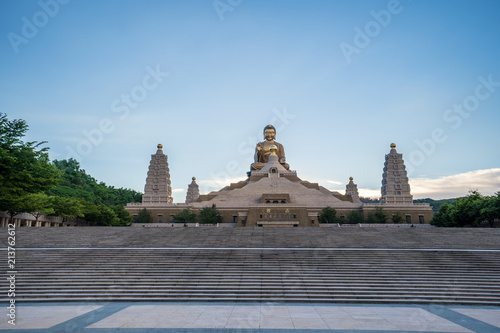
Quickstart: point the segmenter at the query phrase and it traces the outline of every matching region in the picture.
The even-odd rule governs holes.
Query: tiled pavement
[[[477,332],[483,333],[500,332],[500,306],[421,305],[313,303],[263,303],[135,302],[64,302],[30,303],[19,300],[16,304],[16,326],[9,325],[7,302],[0,313],[0,332],[7,332],[150,332],[266,332],[270,333],[295,332]],[[358,248],[445,249],[498,249],[499,229],[466,230],[462,229],[427,229],[409,228],[404,230],[384,228],[329,229],[324,228],[272,230],[237,228],[214,228],[201,230],[197,228],[142,230],[123,228],[27,228],[18,230],[16,237],[18,248],[27,247],[37,248],[48,247],[85,247],[89,248],[106,247],[214,247],[248,247],[329,248],[354,247]],[[0,244],[4,248],[7,237],[1,237]]]
[[[168,332],[265,332],[271,333],[292,332],[453,332],[500,332],[500,307],[443,306],[431,305],[388,305],[312,304],[268,303],[264,304],[246,303],[151,303],[113,302],[111,303],[43,303],[21,304],[16,307],[16,326],[9,324],[7,315],[0,323],[0,329],[16,332]]]

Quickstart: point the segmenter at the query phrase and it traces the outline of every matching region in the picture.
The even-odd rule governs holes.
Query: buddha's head
[[[267,141],[271,141],[275,139],[276,137],[276,130],[274,126],[272,125],[267,125],[264,129],[264,137]]]

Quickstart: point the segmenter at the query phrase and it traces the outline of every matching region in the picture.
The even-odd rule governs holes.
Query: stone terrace
[[[461,229],[360,227],[338,228],[128,228],[20,228],[16,230],[16,300],[26,302],[99,302],[115,301],[138,302],[254,302],[427,304],[468,305],[500,305],[500,229]],[[8,280],[0,284],[0,301],[7,301]],[[5,232],[2,243],[8,238]],[[6,255],[4,242],[2,251]]]
[[[16,248],[67,247],[212,247],[216,248],[231,247],[255,247],[328,248],[382,248],[421,249],[425,248],[448,249],[500,249],[500,229],[421,228],[350,227],[302,228],[231,228],[202,227],[196,228],[163,228],[87,227],[65,228],[17,228],[16,233]],[[1,248],[7,246],[6,227],[0,241]]]

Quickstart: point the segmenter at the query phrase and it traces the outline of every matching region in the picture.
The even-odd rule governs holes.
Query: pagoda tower
[[[358,191],[357,186],[358,185],[353,182],[353,177],[349,177],[350,181],[346,186],[346,190],[345,193],[346,195],[350,195],[352,198],[352,202],[355,203],[360,203],[359,195]]]
[[[392,143],[390,153],[385,155],[385,159],[381,191],[382,196],[381,201],[382,204],[404,205],[413,205],[413,198],[410,192],[410,186],[408,180],[406,168],[401,154],[396,152],[396,144]]]
[[[168,157],[163,153],[162,148],[163,148],[162,144],[158,144],[156,154],[152,154],[149,168],[148,170],[144,192],[142,199],[142,204],[169,204],[173,203],[172,193],[168,161]]]
[[[188,188],[185,203],[187,204],[195,202],[198,202],[198,199],[200,194],[199,190],[199,186],[196,182],[196,178],[192,176],[192,180],[191,184],[188,185]]]

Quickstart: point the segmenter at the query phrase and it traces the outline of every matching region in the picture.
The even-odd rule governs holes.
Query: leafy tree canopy
[[[220,212],[216,209],[216,205],[214,204],[210,207],[206,207],[202,208],[199,214],[199,222],[203,224],[213,224],[222,223],[222,216]]]
[[[56,185],[60,178],[60,172],[50,163],[47,151],[48,147],[42,148],[39,147],[47,142],[25,142],[21,139],[25,136],[28,126],[24,120],[16,119],[12,121],[8,119],[6,114],[0,113],[0,210],[8,211],[12,217],[18,213],[27,211],[28,195],[44,191]]]
[[[96,179],[87,174],[86,171],[80,168],[80,164],[74,159],[70,158],[69,160],[56,160],[52,163],[62,172],[62,179],[60,185],[56,186],[48,191],[49,194],[70,197],[80,198],[92,203],[97,204],[101,203],[107,206],[113,206],[117,204],[124,205],[130,202],[140,202],[142,198],[142,194],[134,190],[121,188],[117,189],[112,186],[108,186],[103,182],[98,183]]]
[[[417,203],[427,203],[432,207],[433,213],[437,213],[442,205],[446,203],[447,204],[456,204],[456,203],[459,198],[455,198],[445,199],[436,200],[428,198],[423,198],[425,199],[415,199],[414,202]]]
[[[403,222],[403,217],[399,212],[395,212],[397,213],[393,214],[391,218],[392,222],[392,223],[399,224]]]
[[[153,221],[151,213],[145,207],[144,209],[140,210],[137,216],[135,217],[134,222],[137,223],[152,223]]]
[[[458,227],[471,226],[475,227],[480,226],[485,222],[489,224],[492,228],[495,224],[495,221],[500,220],[500,192],[498,192],[492,196],[483,196],[477,191],[471,191],[467,197],[462,198],[458,198],[455,204],[443,204],[437,213],[433,217],[431,224],[436,226],[445,227]]]
[[[196,213],[193,212],[189,209],[185,209],[181,211],[174,216],[173,219],[175,223],[192,223],[196,222],[197,217]]]
[[[347,216],[347,223],[350,224],[354,224],[363,223],[364,221],[363,215],[360,211],[352,210]]]
[[[23,138],[28,130],[28,124],[22,119],[9,120],[6,114],[0,113],[0,211],[7,211],[12,217],[19,213],[26,212],[32,213],[38,219],[42,215],[58,215],[64,218],[75,217],[80,217],[99,225],[129,225],[132,218],[128,212],[122,207],[129,202],[140,202],[142,197],[141,193],[128,189],[121,188],[117,189],[102,182],[98,183],[95,179],[82,170],[78,162],[74,159],[50,162],[47,147],[40,147],[47,142],[24,142]]]
[[[339,220],[336,215],[337,214],[336,210],[328,206],[328,207],[323,208],[318,217],[319,224],[320,223],[337,223],[340,221]]]

